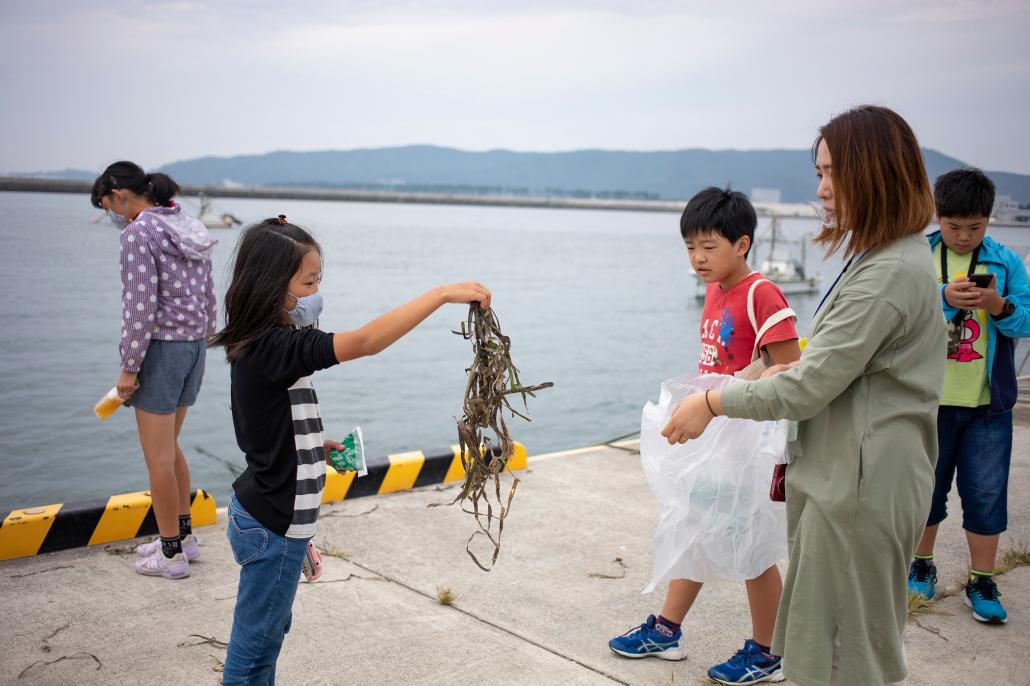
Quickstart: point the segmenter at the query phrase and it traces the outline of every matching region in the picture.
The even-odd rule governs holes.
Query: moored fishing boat
[[[230,213],[226,212],[219,214],[212,209],[209,199],[203,194],[199,195],[200,205],[200,210],[196,218],[203,223],[205,227],[213,229],[220,228],[233,228],[234,226],[241,225],[243,222]]]
[[[748,259],[752,267],[778,286],[785,295],[799,295],[819,292],[822,278],[817,274],[810,275],[806,271],[807,239],[789,240],[780,238],[780,217],[773,215],[768,235],[760,237],[756,237]],[[694,274],[696,280],[695,295],[696,300],[704,300],[706,288],[708,284]],[[787,256],[777,252],[778,245],[781,249],[787,246],[800,246],[799,257]]]

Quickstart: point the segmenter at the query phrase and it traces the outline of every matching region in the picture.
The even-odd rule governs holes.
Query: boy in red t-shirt
[[[732,374],[746,367],[764,351],[773,364],[788,364],[801,358],[793,314],[779,288],[751,269],[747,261],[757,223],[756,212],[744,193],[710,187],[693,196],[682,213],[680,229],[693,267],[699,278],[708,283],[700,326],[701,350],[698,368],[700,373]],[[774,565],[746,585],[752,619],[752,637],[745,642],[743,649],[724,663],[711,668],[707,675],[722,684],[743,684],[783,680],[780,657],[769,653],[782,585],[778,568]],[[609,642],[612,651],[630,658],[652,656],[673,661],[687,657],[680,625],[703,585],[699,582],[681,579],[671,581],[659,616],[650,615],[644,624]]]

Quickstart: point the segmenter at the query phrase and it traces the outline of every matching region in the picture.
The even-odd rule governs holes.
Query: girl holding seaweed
[[[277,657],[291,622],[293,605],[308,541],[314,536],[324,482],[327,449],[342,447],[335,441],[327,441],[311,376],[338,363],[382,352],[446,303],[479,303],[484,309],[490,306],[491,292],[475,281],[437,287],[352,331],[331,333],[314,328],[324,302],[319,286],[322,273],[322,250],[311,234],[280,216],[247,227],[238,244],[232,280],[225,297],[226,327],[213,338],[212,345],[224,347],[231,367],[231,406],[237,441],[246,458],[247,468],[234,483],[229,509],[228,540],[241,569],[233,623],[222,684],[273,683]]]

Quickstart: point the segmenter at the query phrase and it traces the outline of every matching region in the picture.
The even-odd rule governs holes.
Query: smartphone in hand
[[[990,273],[983,274],[976,274],[968,275],[968,277],[974,284],[978,288],[989,288],[994,280],[995,275]]]
[[[306,581],[310,582],[314,582],[320,577],[322,570],[322,557],[321,553],[313,543],[309,540],[302,566],[302,573]]]

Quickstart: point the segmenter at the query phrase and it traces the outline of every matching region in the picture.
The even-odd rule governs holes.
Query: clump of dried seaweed
[[[520,479],[514,476],[506,501],[501,498],[501,475],[515,449],[503,416],[504,410],[529,422],[527,396],[535,397],[535,392],[553,386],[552,381],[524,387],[510,356],[510,339],[502,333],[496,316],[492,309],[482,309],[474,302],[470,307],[467,321],[461,323],[461,331],[455,333],[472,342],[474,355],[468,374],[463,403],[463,416],[457,423],[458,435],[466,481],[452,504],[461,502],[462,510],[474,516],[478,528],[468,539],[466,550],[476,565],[489,572],[498,557],[503,526]],[[494,547],[489,567],[483,565],[470,548],[477,536],[485,536]],[[517,411],[510,405],[509,396],[521,395],[526,414]],[[493,439],[484,432],[493,432]]]

